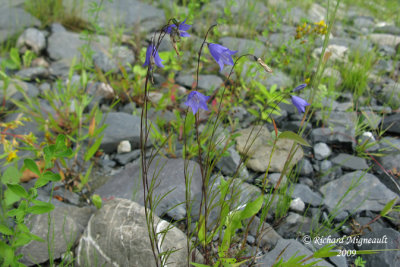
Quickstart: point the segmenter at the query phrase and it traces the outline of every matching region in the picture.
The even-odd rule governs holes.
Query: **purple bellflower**
[[[190,37],[190,33],[189,35],[186,31],[190,29],[191,25],[185,24],[186,20],[186,19],[181,23],[180,23],[177,30],[179,33],[180,37]],[[170,34],[175,30],[174,28],[178,27],[175,24],[171,24],[173,25],[168,26],[165,31],[166,33]]]
[[[207,102],[210,97],[211,96],[206,96],[201,93],[197,91],[192,91],[188,96],[187,100],[184,104],[187,106],[192,108],[193,114],[196,114],[199,108],[208,111]]]
[[[300,97],[292,95],[291,97],[293,105],[298,109],[299,114],[304,113],[305,111],[305,107],[310,105],[308,102]],[[308,85],[306,84],[302,84],[293,89],[293,92],[299,91],[303,89]]]
[[[292,95],[291,97],[293,105],[297,108],[300,114],[305,112],[305,107],[311,104],[308,103],[308,102],[300,97]]]
[[[234,65],[233,58],[232,60],[232,55],[238,52],[239,51],[232,51],[227,48],[223,46],[218,44],[208,43],[208,47],[211,54],[220,67],[220,71],[222,71],[224,66],[224,64],[229,65]]]
[[[152,69],[152,65],[154,65],[154,64],[161,68],[165,67],[164,66],[162,63],[163,60],[160,57],[157,50],[156,49],[153,45],[154,44],[150,44],[147,49],[146,54],[145,62],[143,65],[143,67],[150,65],[150,69]]]

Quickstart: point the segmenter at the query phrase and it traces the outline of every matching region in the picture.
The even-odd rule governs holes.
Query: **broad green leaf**
[[[86,161],[90,160],[97,151],[99,148],[101,144],[102,139],[103,137],[96,139],[95,143],[90,147],[85,155],[84,160]]]
[[[16,240],[13,244],[14,247],[19,247],[24,245],[27,244],[32,241],[32,239],[28,233],[19,233],[17,237],[16,236]]]
[[[278,137],[279,138],[289,139],[298,143],[302,145],[310,147],[310,146],[307,141],[297,134],[293,132],[289,131],[284,131],[286,132],[282,132]]]
[[[12,248],[4,242],[0,240],[0,259],[3,259],[2,266],[12,266],[12,263],[15,257],[14,253]]]
[[[380,214],[382,216],[386,216],[392,209],[396,202],[397,198],[395,198],[393,199],[387,203],[383,209],[382,210]]]
[[[92,197],[92,201],[96,208],[99,209],[102,207],[102,200],[100,196],[96,194],[95,193]]]
[[[254,215],[258,213],[261,208],[264,201],[264,198],[261,194],[257,199],[247,204],[245,208],[241,213],[241,217],[242,221],[244,219],[250,218]]]
[[[11,166],[6,169],[1,178],[2,183],[5,184],[18,184],[20,180],[21,174],[18,169],[13,166]]]
[[[54,205],[50,203],[44,202],[40,202],[40,204],[37,202],[35,202],[39,204],[37,204],[33,206],[28,207],[27,211],[30,213],[35,214],[41,214],[49,212],[53,210],[54,209]]]
[[[29,197],[29,195],[25,189],[21,186],[17,184],[7,184],[8,189],[12,191],[15,195],[28,199]]]
[[[24,161],[24,165],[31,171],[39,176],[41,175],[39,174],[41,174],[39,169],[36,163],[31,159],[25,159]]]
[[[4,224],[0,224],[0,233],[4,234],[5,235],[13,235],[14,232],[9,228],[5,225]]]

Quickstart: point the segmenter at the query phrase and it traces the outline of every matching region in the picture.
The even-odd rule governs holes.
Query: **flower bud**
[[[257,58],[257,62],[269,73],[271,73],[274,71],[264,62],[263,61],[261,58]]]

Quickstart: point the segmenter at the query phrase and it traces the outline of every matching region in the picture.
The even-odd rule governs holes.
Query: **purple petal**
[[[150,44],[147,49],[146,51],[146,55],[145,62],[142,66],[144,67],[149,65],[150,63],[151,51],[153,50],[153,46],[154,45]]]
[[[293,92],[299,91],[303,89],[308,85],[306,84],[302,84],[293,89]]]
[[[311,105],[307,102],[307,101],[297,96],[293,96],[292,94],[292,101],[293,105],[297,108],[300,114],[305,112],[305,106]]]
[[[190,33],[189,35],[188,33],[184,31],[180,31],[180,36],[183,37],[190,37]]]

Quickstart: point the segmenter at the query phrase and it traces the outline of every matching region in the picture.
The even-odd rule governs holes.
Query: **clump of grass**
[[[46,0],[28,0],[25,4],[25,9],[34,16],[38,18],[42,22],[42,27],[46,27],[55,22],[61,23],[65,27],[70,30],[75,31],[80,31],[84,29],[91,29],[90,24],[86,21],[79,17],[77,7],[70,10],[65,8],[62,0],[54,0],[50,1]],[[80,6],[74,2],[74,7]]]
[[[376,54],[372,51],[366,54],[362,54],[357,50],[349,55],[347,61],[341,69],[341,74],[343,78],[343,82],[341,87],[343,91],[349,91],[353,93],[357,98],[366,94],[368,89],[368,80],[370,72],[372,68],[376,61]]]

